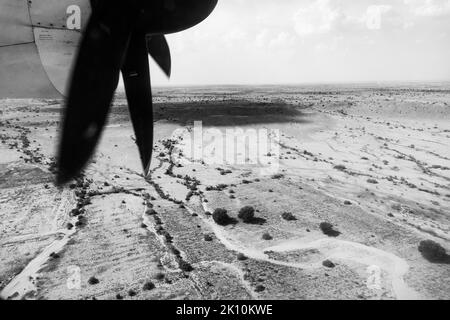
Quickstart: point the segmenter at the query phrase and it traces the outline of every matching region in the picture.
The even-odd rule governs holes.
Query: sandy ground
[[[416,85],[368,87],[269,87],[183,88],[155,90],[155,149],[150,178],[143,177],[124,98],[118,95],[106,130],[93,162],[75,182],[60,190],[53,185],[54,157],[57,144],[61,102],[52,100],[0,100],[0,286],[2,298],[19,299],[450,299],[450,266],[448,261],[437,263],[426,260],[417,249],[420,241],[430,239],[450,250],[450,92],[442,85]],[[195,134],[194,121],[202,121],[203,133],[225,134],[227,130],[257,130],[276,138],[269,151],[259,154],[257,164],[246,160],[259,146],[250,140],[236,140],[236,153],[225,143],[223,156],[214,158],[220,145],[205,142],[202,157],[196,157],[191,143]],[[235,221],[227,226],[216,225],[209,213],[224,207]],[[247,224],[236,217],[244,205],[256,208],[256,219]],[[320,227],[323,222],[331,223],[335,232],[326,236]],[[296,220],[282,219],[285,212],[292,213]]]

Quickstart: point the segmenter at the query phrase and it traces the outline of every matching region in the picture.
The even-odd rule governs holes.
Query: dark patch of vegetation
[[[123,296],[121,294],[117,294],[116,297],[117,300],[123,300]]]
[[[340,235],[342,233],[336,230],[335,230],[332,224],[327,222],[323,222],[320,224],[320,228],[322,232],[326,235],[330,237],[336,237]]]
[[[266,288],[262,285],[257,285],[255,289],[255,292],[263,292]]]
[[[338,165],[334,166],[334,169],[341,171],[345,171],[346,170],[346,166],[342,165]]]
[[[262,237],[262,239],[268,241],[273,240],[273,237],[268,233],[264,233]]]
[[[249,206],[244,206],[246,207],[241,208],[239,212],[238,217],[242,220],[247,223],[251,222],[254,218],[255,214],[255,210],[253,207]]]
[[[154,283],[150,281],[149,281],[145,283],[143,287],[144,292],[145,291],[149,291],[154,289],[155,287]]]
[[[277,180],[284,178],[284,175],[282,174],[275,174],[270,178]]]
[[[205,235],[204,236],[204,240],[208,242],[209,242],[213,241],[213,237],[211,235],[207,234]]]
[[[368,179],[367,182],[371,184],[378,184],[378,181],[374,179]]]
[[[206,187],[206,191],[222,191],[226,189],[227,187],[228,189],[228,185],[224,184],[220,184],[215,186],[210,186]]]
[[[88,283],[91,285],[95,285],[99,283],[99,280],[95,277],[91,277],[88,279]]]
[[[352,205],[352,202],[348,200],[345,200],[344,203],[346,205]]]
[[[87,219],[83,216],[79,215],[81,216],[78,216],[78,220],[75,224],[76,227],[82,227],[86,225],[87,223]]]
[[[133,297],[137,295],[136,291],[135,291],[131,289],[128,291],[128,295],[131,297]]]
[[[322,265],[328,268],[334,268],[335,266],[335,265],[332,261],[328,260],[324,260],[326,261],[323,261]]]
[[[161,281],[165,279],[165,274],[160,272],[161,273],[157,273],[155,276],[155,279],[159,281]]]
[[[182,271],[186,272],[190,272],[194,270],[194,269],[191,264],[190,264],[187,262],[183,260],[178,261],[179,267]]]
[[[418,249],[421,252],[422,256],[430,262],[435,263],[444,263],[449,264],[450,262],[450,257],[446,252],[445,248],[444,248],[438,243],[434,241],[430,240],[425,240],[420,242]]]
[[[244,261],[248,259],[249,258],[242,253],[240,253],[237,255],[237,259],[240,261]]]
[[[214,221],[219,225],[224,226],[235,223],[235,220],[231,218],[228,214],[226,209],[219,208],[215,210],[212,215]]]
[[[53,259],[59,259],[60,257],[60,255],[54,252],[52,252],[49,256]]]
[[[284,220],[289,221],[294,221],[298,219],[290,212],[283,212],[281,216]]]

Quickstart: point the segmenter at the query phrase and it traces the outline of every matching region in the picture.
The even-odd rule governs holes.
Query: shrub
[[[368,179],[367,182],[371,184],[378,184],[378,181],[374,179]]]
[[[341,171],[345,171],[346,170],[346,166],[342,165],[338,165],[334,166],[334,169]]]
[[[165,274],[160,272],[156,274],[155,277],[156,280],[160,281],[164,280],[165,276]]]
[[[290,212],[285,212],[281,215],[284,220],[289,221],[293,221],[298,219]]]
[[[242,253],[240,253],[237,255],[237,259],[240,261],[244,261],[248,259],[247,256],[246,256]]]
[[[324,260],[326,261],[323,261],[322,265],[328,268],[334,268],[335,266],[335,265],[332,261],[328,260]]]
[[[90,277],[88,281],[89,284],[91,285],[95,285],[99,283],[99,280],[98,279],[94,277]]]
[[[59,259],[60,258],[59,254],[58,254],[54,252],[52,252],[49,256],[53,259]]]
[[[320,224],[320,228],[323,233],[328,236],[332,237],[336,237],[340,235],[340,232],[336,230],[334,230],[334,228],[332,224],[327,222],[323,222]]]
[[[208,242],[214,241],[213,240],[213,239],[211,235],[207,234],[205,235],[204,236],[204,240]]]
[[[229,224],[230,220],[230,218],[228,215],[227,210],[218,208],[214,211],[212,216],[214,221],[219,225],[225,226],[225,225]]]
[[[145,283],[143,287],[143,290],[148,291],[153,290],[155,287],[154,283],[150,281],[149,281]]]
[[[264,233],[262,237],[263,241],[264,240],[270,241],[268,240],[273,240],[273,237],[268,233]]]
[[[448,255],[446,254],[446,250],[439,244],[431,240],[426,240],[420,242],[418,249],[421,253],[423,256],[425,258],[431,262],[444,262],[448,259]]]
[[[179,267],[182,271],[189,272],[193,271],[194,269],[189,263],[183,260],[182,260],[180,261],[179,262]]]
[[[246,207],[241,208],[239,212],[238,217],[244,221],[245,222],[251,222],[254,218],[255,213],[255,209],[253,207],[249,206],[244,206]]]
[[[256,285],[255,292],[261,292],[265,290],[265,287],[262,285],[258,285],[257,287]]]

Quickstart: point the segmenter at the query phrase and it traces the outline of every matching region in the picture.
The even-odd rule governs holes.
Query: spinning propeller
[[[102,133],[119,79],[120,72],[122,72],[130,114],[145,175],[148,174],[152,155],[153,141],[153,123],[152,100],[148,55],[149,53],[167,76],[171,75],[171,61],[169,48],[164,35],[184,30],[193,26],[204,20],[214,9],[218,0],[91,0],[92,13],[81,43],[70,83],[62,127],[62,135],[59,148],[57,184],[65,184],[76,176],[84,167],[92,155]]]

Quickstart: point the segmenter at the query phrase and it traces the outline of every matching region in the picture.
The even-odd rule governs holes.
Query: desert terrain
[[[150,176],[144,178],[124,97],[118,93],[111,111],[109,122],[92,162],[74,182],[60,189],[54,185],[55,160],[62,104],[61,100],[0,100],[0,296],[4,299],[408,299],[450,299],[450,259],[446,253],[437,261],[430,259],[418,248],[422,241],[431,240],[450,253],[450,84],[430,84],[276,87],[223,87],[154,89],[155,144]],[[259,163],[244,161],[257,147],[252,139],[242,139],[219,153],[218,134],[228,130],[253,130],[271,136],[273,149],[258,154]],[[203,131],[214,135],[216,144],[202,140],[203,154],[195,158],[192,145],[199,120]],[[217,209],[227,210],[228,221],[218,224],[212,214]],[[255,216],[247,220],[238,217],[241,208],[253,207]]]

